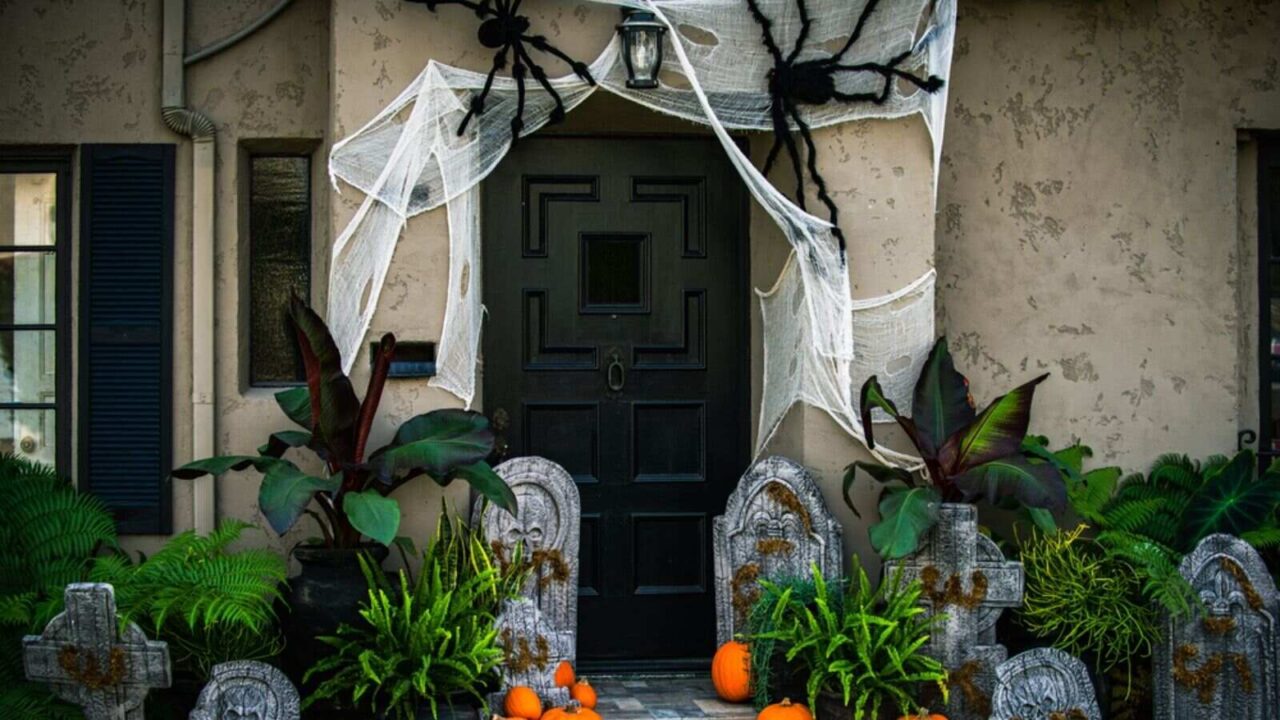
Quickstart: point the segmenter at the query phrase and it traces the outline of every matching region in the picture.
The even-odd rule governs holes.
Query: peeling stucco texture
[[[1250,148],[1237,131],[1280,126],[1277,68],[1280,3],[1245,0],[1103,2],[968,0],[961,2],[938,204],[936,261],[940,276],[939,309],[959,365],[970,375],[980,402],[1044,370],[1053,374],[1038,392],[1032,428],[1060,442],[1079,439],[1094,447],[1098,459],[1137,470],[1165,450],[1201,455],[1232,450],[1238,428],[1250,426],[1251,391],[1242,384],[1241,364],[1251,362],[1254,340],[1241,327],[1256,315],[1256,296],[1238,289],[1256,270],[1250,229],[1237,225],[1238,202],[1255,202],[1237,183],[1237,159]]]

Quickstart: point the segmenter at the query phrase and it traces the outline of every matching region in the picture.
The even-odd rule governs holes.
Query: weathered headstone
[[[973,505],[948,503],[940,506],[938,522],[928,534],[921,550],[902,561],[886,563],[885,574],[887,578],[900,567],[904,581],[919,580],[925,589],[922,600],[930,614],[941,613],[944,618],[934,629],[926,650],[948,669],[951,689],[947,715],[951,720],[986,719],[991,711],[991,699],[996,677],[995,668],[1008,657],[1006,649],[995,642],[995,625],[1003,609],[1018,606],[1023,598],[1024,578],[1021,562],[1007,561],[993,541],[977,532],[977,510]]]
[[[1000,663],[996,668],[996,682],[993,695],[991,720],[1101,720],[1101,713],[1097,703],[1095,692],[1086,667],[1078,658],[1055,648],[1035,648]]]
[[[536,603],[545,621],[558,632],[569,632],[570,644],[567,657],[572,662],[576,655],[577,607],[579,565],[580,517],[580,496],[571,475],[560,465],[540,457],[520,457],[501,463],[495,470],[510,486],[518,501],[517,517],[477,497],[472,517],[479,517],[484,507],[482,521],[486,537],[499,553],[510,556],[518,544],[523,544],[524,557],[532,561],[534,570],[523,593]]]
[[[86,720],[144,720],[143,704],[151,688],[167,688],[172,684],[167,643],[148,640],[136,624],[130,623],[122,631],[117,618],[113,587],[109,584],[74,583],[65,588],[65,610],[50,621],[40,636],[26,636],[23,641],[23,660],[27,680],[49,684],[57,697],[81,707]]]
[[[570,659],[570,653],[574,637],[572,633],[558,630],[548,623],[537,606],[527,598],[504,601],[495,624],[498,634],[498,641],[506,656],[501,669],[501,689],[489,697],[491,711],[501,714],[506,691],[515,686],[527,686],[536,691],[546,708],[565,705],[569,699],[568,688],[556,687],[554,674],[561,661]]]
[[[1280,595],[1258,552],[1241,539],[1229,535],[1218,534],[1206,537],[1180,564],[1180,573],[1192,586],[1204,606],[1188,618],[1167,619],[1165,637],[1157,646],[1154,659],[1155,681],[1155,717],[1159,720],[1204,720],[1224,718],[1259,720],[1280,718],[1280,667],[1277,663],[1277,619],[1280,615]]]
[[[284,674],[273,666],[255,661],[232,661],[216,665],[212,670],[208,682],[200,692],[195,709],[190,714],[190,720],[300,720],[300,699],[297,690]]]
[[[779,579],[809,576],[815,563],[826,578],[842,576],[842,528],[830,514],[813,477],[803,466],[786,458],[774,456],[760,460],[749,469],[727,501],[725,514],[713,519],[717,644],[728,642],[741,630],[746,616],[759,593],[758,582],[761,578]]]

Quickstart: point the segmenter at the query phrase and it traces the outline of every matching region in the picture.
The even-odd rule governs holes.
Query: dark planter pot
[[[355,549],[330,549],[315,547],[298,547],[292,552],[301,564],[301,572],[290,580],[289,611],[286,629],[285,670],[290,677],[305,693],[312,689],[303,685],[301,679],[306,670],[319,658],[330,654],[334,649],[318,640],[319,636],[332,635],[341,623],[353,624],[359,621],[359,606],[367,597],[367,586],[358,561],[359,554],[366,552],[380,564],[388,555],[387,547],[380,545],[370,545]]]
[[[785,658],[785,653],[775,652],[770,660],[768,697],[772,699],[788,697],[797,702],[804,702],[807,695],[806,685],[807,677],[804,666],[797,662],[788,663]]]
[[[145,720],[185,720],[194,708],[199,694],[204,684],[202,680],[192,675],[175,673],[171,687],[154,690],[148,694],[145,705]]]
[[[823,692],[818,695],[816,712],[814,714],[816,720],[849,720],[855,715],[853,706],[846,706],[843,702],[843,697],[835,693]],[[903,715],[896,706],[882,706],[878,715],[873,720],[893,720]]]

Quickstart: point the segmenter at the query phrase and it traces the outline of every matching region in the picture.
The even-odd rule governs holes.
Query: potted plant
[[[977,412],[968,388],[970,382],[956,370],[944,336],[937,341],[915,385],[911,418],[900,413],[873,375],[862,385],[860,400],[862,422],[868,447],[875,448],[871,411],[878,408],[899,424],[921,458],[926,482],[918,482],[917,474],[902,468],[858,460],[847,467],[843,487],[845,503],[857,514],[850,493],[860,471],[887,486],[879,500],[881,520],[868,530],[873,547],[885,558],[899,558],[916,551],[923,536],[938,522],[942,504],[984,500],[1001,506],[1026,508],[1038,523],[1052,525],[1051,512],[1062,509],[1067,499],[1059,458],[1027,434],[1031,404],[1036,386],[1048,376],[1044,374],[995,399],[982,412]]]
[[[316,521],[322,536],[319,542],[296,547],[293,553],[302,565],[302,573],[291,581],[291,653],[309,661],[317,650],[313,639],[318,632],[330,632],[344,621],[352,621],[364,592],[357,557],[368,550],[380,561],[398,532],[401,512],[391,493],[414,478],[425,474],[442,487],[461,479],[490,501],[514,513],[516,496],[484,460],[493,450],[494,437],[487,419],[479,413],[453,409],[438,410],[415,416],[400,426],[389,444],[369,452],[366,446],[396,348],[393,334],[384,335],[376,350],[367,392],[361,402],[342,366],[339,351],[325,323],[296,295],[291,301],[289,317],[297,337],[306,372],[306,386],[279,391],[274,397],[285,415],[302,429],[275,431],[254,455],[219,456],[195,461],[173,471],[175,478],[191,478],[253,468],[262,474],[258,507],[276,533],[285,534],[305,513]],[[284,456],[293,448],[316,456],[319,472],[308,472]]]
[[[531,567],[520,560],[520,549],[516,549],[513,561],[504,564],[486,543],[479,527],[468,527],[443,514],[436,535],[423,553],[421,569],[416,578],[403,569],[394,583],[361,557],[368,595],[355,622],[342,625],[334,635],[321,638],[330,648],[308,671],[305,677],[321,680],[303,707],[324,700],[397,720],[425,718],[476,716],[475,706],[484,704],[484,691],[496,686],[497,669],[505,657],[493,622],[501,601],[518,595]]]
[[[807,673],[806,690],[810,709],[815,707],[817,720],[878,719],[882,709],[896,709],[902,714],[914,713],[922,704],[919,700],[922,688],[935,687],[945,702],[947,695],[946,672],[941,663],[923,652],[936,618],[930,618],[918,603],[922,590],[919,581],[903,583],[900,571],[874,588],[856,559],[850,579],[835,585],[823,577],[815,564],[812,568],[814,592],[811,602],[799,599],[789,588],[764,594],[775,598],[771,611],[776,629],[757,636],[784,647],[787,661],[798,661]]]

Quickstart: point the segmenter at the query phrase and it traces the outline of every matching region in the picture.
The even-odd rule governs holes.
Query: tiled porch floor
[[[653,719],[674,720],[689,718],[723,720],[753,720],[756,715],[751,703],[731,704],[718,699],[707,674],[659,675],[650,676],[628,675],[591,677],[590,681],[596,690],[598,697],[597,712],[607,720],[648,720]]]

